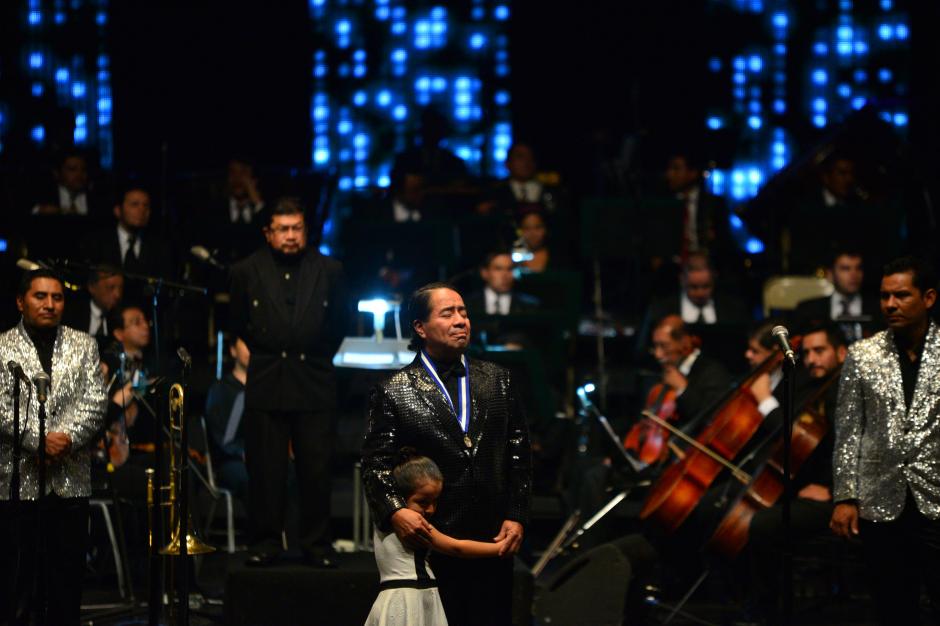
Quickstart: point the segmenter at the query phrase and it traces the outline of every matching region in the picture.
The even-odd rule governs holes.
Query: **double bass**
[[[751,476],[734,464],[733,460],[751,439],[764,419],[758,408],[758,403],[750,388],[759,377],[779,367],[784,357],[780,350],[776,350],[750,373],[735,391],[716,412],[711,421],[696,438],[692,438],[651,414],[645,415],[690,445],[681,458],[666,469],[651,488],[640,512],[640,519],[653,521],[667,532],[674,532],[690,515],[722,469],[728,469],[733,477],[745,485],[751,483]],[[798,341],[794,338],[793,344],[798,348]]]

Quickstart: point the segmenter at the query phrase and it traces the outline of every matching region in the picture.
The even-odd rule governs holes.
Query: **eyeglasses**
[[[305,224],[296,224],[294,225],[282,225],[270,228],[271,231],[277,234],[282,235],[292,232],[300,234],[305,231]]]

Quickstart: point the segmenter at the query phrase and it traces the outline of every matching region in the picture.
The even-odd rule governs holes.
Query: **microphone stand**
[[[13,427],[12,464],[10,483],[11,487],[10,502],[14,504],[12,513],[15,517],[18,512],[18,505],[20,501],[20,459],[21,453],[20,430],[20,404],[21,382],[20,377],[14,374],[13,399]]]
[[[782,406],[783,418],[782,467],[783,481],[782,523],[783,533],[783,549],[782,624],[791,625],[793,604],[792,551],[791,502],[793,485],[790,467],[790,456],[793,422],[793,374],[796,364],[786,357],[783,361],[783,381],[784,389]]]
[[[37,394],[39,403],[38,420],[38,458],[39,462],[38,473],[38,485],[36,523],[38,559],[37,557],[39,583],[37,587],[37,623],[43,626],[46,622],[47,558],[43,530],[43,508],[46,500],[45,496],[46,482],[46,452],[45,448],[46,430],[46,399]]]

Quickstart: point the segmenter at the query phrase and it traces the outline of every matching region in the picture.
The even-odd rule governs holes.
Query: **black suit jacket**
[[[514,290],[511,294],[509,314],[514,314],[530,312],[536,310],[539,305],[539,300],[532,296]],[[465,298],[465,304],[470,315],[486,316],[486,303],[484,290],[479,290],[473,292]]]
[[[697,416],[729,389],[732,378],[723,365],[717,361],[701,354],[696,359],[691,368],[687,377],[687,386],[683,393],[676,399],[676,407],[678,415],[678,425],[684,426]]]
[[[342,264],[309,248],[304,252],[299,267],[297,299],[292,312],[279,291],[280,279],[274,256],[269,247],[265,246],[231,268],[230,313],[232,331],[244,340],[251,351],[246,388],[245,408],[266,411],[329,411],[335,408],[335,377],[332,359],[343,338],[348,313]]]
[[[435,461],[443,473],[443,488],[433,522],[441,531],[458,537],[489,541],[497,534],[503,520],[509,519],[527,525],[531,494],[531,457],[526,419],[514,393],[508,370],[489,362],[470,359],[471,411],[468,432],[473,448],[466,447],[463,433],[443,394],[417,358],[412,363],[373,389],[370,400],[369,421],[362,452],[363,482],[369,504],[380,527],[388,528],[391,515],[405,505],[405,497],[398,489],[392,474],[402,446],[409,446]]]
[[[831,300],[828,296],[803,301],[799,303],[792,316],[799,332],[803,332],[812,325],[831,321]],[[862,315],[871,317],[871,321],[862,324],[865,336],[869,336],[882,328],[880,305],[878,298],[862,294]]]
[[[132,273],[161,277],[172,280],[176,278],[176,261],[173,249],[167,245],[153,232],[145,231],[141,234],[139,255],[133,266],[123,269]],[[94,263],[111,265],[118,268],[124,268],[117,225],[112,225],[104,229],[94,233],[83,242],[82,249],[83,257]],[[125,289],[134,287],[128,280],[125,284]]]
[[[657,322],[668,315],[679,315],[681,311],[681,294],[677,291],[669,295],[651,301],[644,316],[638,335],[636,353],[638,358],[642,358],[650,341],[650,336]],[[745,326],[751,322],[751,315],[744,300],[732,294],[716,293],[713,299],[715,304],[716,324],[723,326]]]

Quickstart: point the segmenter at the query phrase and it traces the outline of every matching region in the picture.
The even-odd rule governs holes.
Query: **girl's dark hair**
[[[410,447],[404,447],[399,452],[399,461],[392,473],[400,495],[406,498],[412,494],[420,483],[426,481],[432,481],[443,482],[443,476],[437,464],[428,457],[419,455],[415,449]]]

